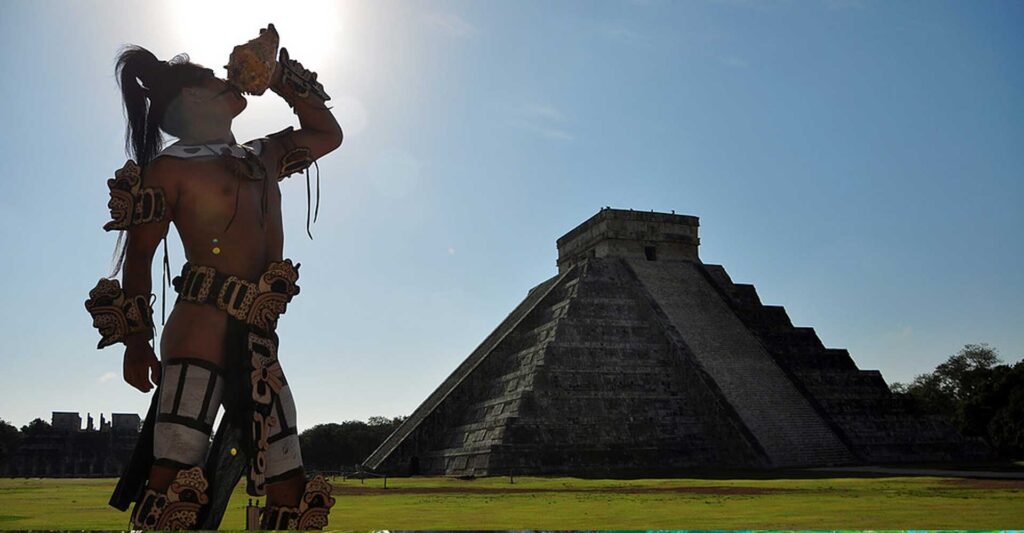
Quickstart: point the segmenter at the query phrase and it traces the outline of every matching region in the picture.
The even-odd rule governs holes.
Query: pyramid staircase
[[[694,262],[665,263],[628,259],[629,265],[665,312],[694,355],[715,381],[764,449],[770,460],[770,467],[801,466],[851,463],[854,457],[757,339],[735,315],[732,310],[701,272],[699,264]]]

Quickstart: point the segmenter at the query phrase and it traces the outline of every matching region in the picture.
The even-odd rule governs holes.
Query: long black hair
[[[126,121],[125,147],[127,154],[143,167],[155,157],[163,147],[163,137],[160,130],[180,138],[185,126],[180,116],[178,98],[183,88],[197,86],[215,75],[212,70],[191,62],[186,54],[180,54],[168,61],[160,61],[150,50],[134,45],[127,45],[120,51],[117,58],[115,72],[122,95]]]
[[[147,164],[154,159],[163,147],[162,131],[180,138],[186,126],[182,119],[179,96],[183,88],[201,85],[207,79],[215,76],[212,70],[191,62],[186,54],[178,54],[168,61],[160,61],[150,50],[134,45],[127,45],[117,54],[115,73],[122,95],[126,122],[125,151],[144,171]],[[110,278],[115,278],[123,265],[127,249],[124,231],[119,234],[115,249]],[[166,239],[164,235],[164,276],[170,284],[170,275]]]

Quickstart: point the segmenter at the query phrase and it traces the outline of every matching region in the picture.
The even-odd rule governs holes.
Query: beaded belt
[[[254,282],[219,272],[212,267],[196,265],[186,262],[183,266],[181,275],[174,278],[172,282],[178,294],[178,299],[196,303],[208,303],[214,305],[234,318],[266,331],[274,331],[279,316],[285,312],[287,303],[300,291],[296,284],[300,264],[293,265],[290,259],[269,263],[265,272]]]

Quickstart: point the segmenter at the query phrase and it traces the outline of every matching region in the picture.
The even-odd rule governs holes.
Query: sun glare
[[[163,3],[164,14],[171,22],[172,40],[183,49],[172,53],[187,52],[192,60],[214,69],[218,76],[226,76],[224,68],[233,47],[257,36],[260,29],[270,23],[274,24],[281,38],[281,46],[286,47],[291,55],[307,66],[314,65],[319,72],[334,68],[335,63],[344,59],[338,55],[340,37],[347,22],[346,7],[354,5],[324,0],[291,3],[263,0],[251,0],[243,2],[225,1],[199,1],[189,0]]]

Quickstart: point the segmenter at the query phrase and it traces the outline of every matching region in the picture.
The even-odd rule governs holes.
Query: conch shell
[[[260,35],[244,44],[235,46],[230,55],[229,62],[226,66],[228,82],[245,92],[256,95],[262,95],[268,88],[275,68],[277,52],[279,44],[279,36],[273,24],[268,24],[267,28],[260,30]]]

